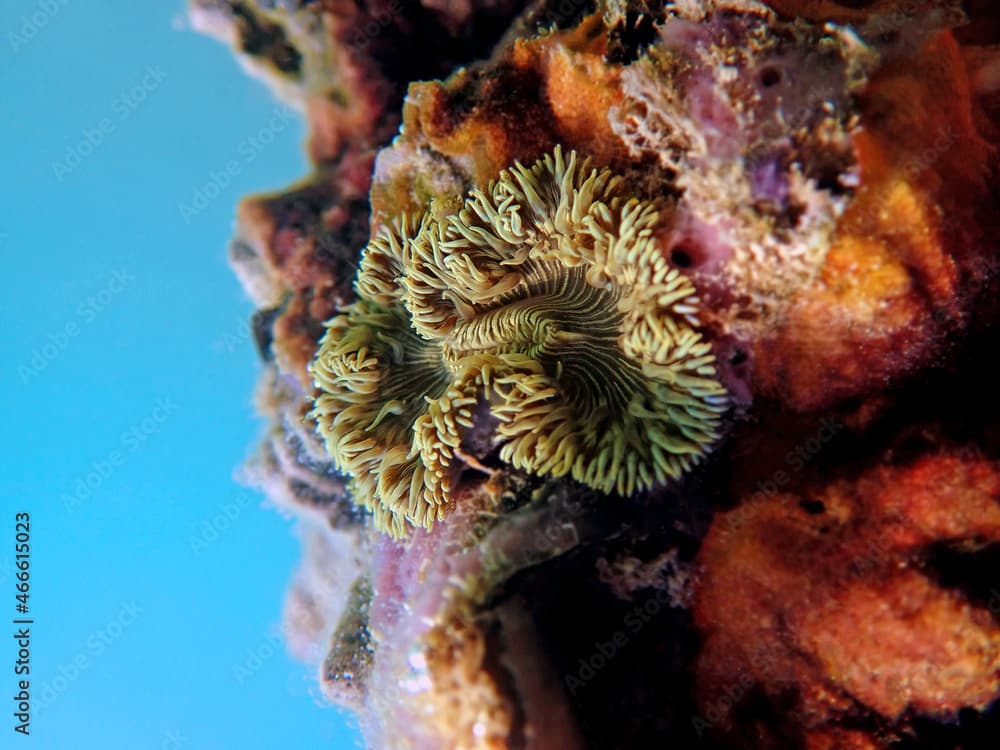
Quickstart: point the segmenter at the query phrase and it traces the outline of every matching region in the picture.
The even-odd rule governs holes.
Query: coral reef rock
[[[267,426],[244,475],[303,526],[304,561],[290,584],[284,615],[290,650],[313,665],[324,695],[355,712],[369,748],[381,750],[643,750],[647,748],[986,750],[1000,744],[1000,401],[991,355],[1000,344],[997,274],[1000,238],[1000,5],[984,0],[462,0],[281,0],[190,0],[193,25],[232,46],[242,64],[306,119],[313,174],[283,191],[242,200],[229,256],[257,311],[249,325],[264,363],[256,404]]]

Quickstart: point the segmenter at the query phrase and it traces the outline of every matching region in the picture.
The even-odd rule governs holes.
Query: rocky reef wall
[[[313,173],[287,190],[242,200],[229,256],[258,310],[251,324],[264,365],[256,403],[268,426],[248,475],[306,528],[303,565],[290,586],[285,613],[293,651],[314,660],[327,697],[356,711],[371,748],[559,748],[993,748],[1000,735],[1000,402],[990,361],[999,342],[996,276],[1000,219],[1000,14],[990,2],[779,0],[437,1],[192,0],[194,24],[233,46],[240,62],[307,118]],[[659,394],[706,393],[691,373],[665,365],[688,357],[725,397],[670,412],[679,429],[650,428],[650,469],[634,459],[629,483],[604,476],[628,466],[641,444],[576,471],[561,445],[585,455],[610,428],[565,408],[527,454],[508,447],[520,433],[510,424],[587,390],[576,358],[593,346],[556,298],[532,309],[531,365],[510,341],[525,342],[522,326],[501,343],[484,298],[523,307],[519,283],[536,299],[573,286],[614,300],[622,320],[644,304],[649,352],[617,332],[587,362],[620,345]],[[373,334],[354,350],[357,370],[403,360],[370,306],[397,302],[402,315],[462,382],[454,425],[445,409],[426,417],[419,447],[382,443],[378,425],[406,413],[406,396],[359,396],[379,414],[339,432],[331,426],[366,385],[338,369],[337,379],[358,384],[316,420],[320,341]],[[599,201],[570,176],[534,193],[514,166],[571,152],[616,180]],[[360,477],[351,450],[383,451],[411,467]],[[531,273],[558,260],[573,269],[559,286]],[[414,504],[419,487],[442,484],[431,516]],[[673,453],[697,452],[681,471],[654,473]],[[621,386],[600,378],[594,388],[625,393],[641,381],[631,374]],[[484,315],[478,350],[460,324]],[[678,438],[703,427],[709,437],[692,447]],[[470,350],[477,350],[475,377],[462,380]],[[517,400],[512,391],[534,382],[549,384]],[[379,515],[388,498],[400,498],[393,519]]]

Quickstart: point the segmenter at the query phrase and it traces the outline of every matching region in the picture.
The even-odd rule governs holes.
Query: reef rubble
[[[986,750],[1000,741],[1000,397],[989,361],[1000,342],[997,278],[1000,243],[1000,8],[987,0],[551,0],[530,3],[517,0],[190,0],[192,24],[232,46],[242,65],[306,118],[313,173],[285,190],[241,200],[229,258],[257,310],[250,325],[264,364],[256,401],[267,427],[245,475],[303,527],[304,556],[284,605],[288,646],[315,667],[325,697],[354,711],[369,747],[381,750],[604,750],[658,748]],[[636,437],[654,407],[632,395],[662,386],[670,422]],[[664,364],[689,357],[691,372]]]

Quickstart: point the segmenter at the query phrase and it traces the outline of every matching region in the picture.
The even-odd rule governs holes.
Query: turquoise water
[[[0,482],[0,619],[5,633],[16,613],[15,513],[30,512],[30,737],[15,733],[17,642],[0,637],[0,747],[137,749],[346,748],[358,742],[344,714],[320,703],[313,674],[287,656],[278,636],[283,591],[300,554],[292,525],[231,478],[261,430],[250,400],[259,368],[245,324],[251,306],[225,262],[235,201],[245,193],[278,188],[304,174],[303,127],[260,84],[243,75],[227,48],[184,28],[181,2],[10,0],[0,7],[0,79],[4,185],[0,222],[0,311],[8,339],[1,369],[0,412],[5,417]]]

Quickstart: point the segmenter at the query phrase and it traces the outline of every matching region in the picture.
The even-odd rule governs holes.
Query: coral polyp
[[[537,475],[573,478],[605,493],[631,494],[679,477],[702,458],[717,438],[727,393],[718,381],[711,346],[699,333],[698,302],[692,283],[664,259],[653,232],[660,214],[654,204],[629,197],[621,178],[557,148],[529,168],[517,164],[483,190],[475,190],[451,212],[437,203],[421,219],[403,219],[378,234],[364,251],[356,284],[358,301],[329,322],[312,370],[318,392],[312,414],[337,466],[352,477],[354,499],[373,510],[376,525],[398,537],[409,525],[430,526],[447,512],[465,437],[477,419],[493,419],[493,443],[502,462]]]

